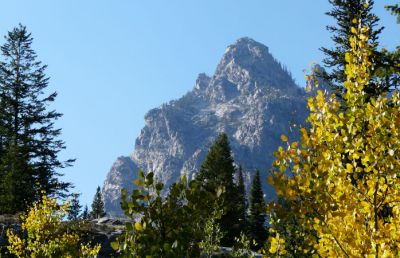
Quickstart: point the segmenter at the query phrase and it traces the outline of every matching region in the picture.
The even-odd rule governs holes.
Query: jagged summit
[[[271,87],[278,89],[287,88],[298,88],[290,74],[272,55],[269,51],[268,47],[248,37],[244,37],[239,39],[227,48],[220,62],[217,67],[213,80],[217,81],[223,81],[225,80],[237,86],[237,90],[242,93],[260,88]]]
[[[281,143],[280,137],[281,133],[298,137],[289,131],[292,124],[301,124],[307,116],[305,92],[296,85],[288,72],[271,54],[266,46],[249,38],[241,38],[228,47],[217,67],[214,75],[199,74],[193,89],[178,100],[171,101],[147,112],[145,116],[145,125],[136,140],[133,154],[128,158],[119,158],[111,169],[104,184],[103,190],[106,212],[111,215],[121,215],[118,193],[122,186],[132,191],[133,187],[132,181],[135,177],[138,168],[155,173],[156,178],[169,186],[185,173],[190,180],[194,176],[205,157],[210,146],[219,133],[224,132],[228,135],[236,165],[242,165],[246,172],[246,184],[250,184],[253,172],[257,167],[265,178],[273,159],[273,153]],[[275,195],[271,187],[264,183],[264,190],[269,200]]]
[[[258,91],[269,92],[267,91],[283,90],[292,95],[298,94],[299,89],[288,71],[271,54],[266,46],[248,37],[239,38],[234,44],[228,46],[217,67],[214,75],[209,76],[204,73],[199,74],[194,87],[194,90],[183,97],[177,102],[188,102],[188,99],[193,98],[193,94],[212,104],[217,104],[224,101],[232,100],[240,96],[246,96],[251,95]]]
[[[268,47],[248,37],[239,38],[234,44],[228,46],[217,67],[214,75],[210,77],[204,73],[198,75],[194,89],[205,93],[205,97],[212,101],[217,101],[231,99],[240,94],[245,95],[257,89],[269,88],[282,89],[282,88],[296,90],[298,88],[290,74],[272,55],[269,51]]]
[[[244,37],[239,39],[232,45],[228,46],[217,69],[221,68],[225,66],[231,62],[234,62],[245,67],[246,67],[257,62],[262,62],[268,59],[273,59],[272,55],[269,52],[268,47],[248,37]]]

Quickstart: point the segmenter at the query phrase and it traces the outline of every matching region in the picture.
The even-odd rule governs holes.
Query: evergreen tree
[[[37,56],[31,46],[33,39],[24,26],[20,25],[7,34],[4,45],[1,46],[0,73],[0,209],[1,213],[12,213],[25,210],[34,201],[39,201],[42,192],[51,195],[64,196],[71,185],[60,181],[58,177],[62,175],[55,170],[71,165],[73,159],[62,163],[58,158],[58,153],[65,148],[64,142],[58,139],[61,131],[54,128],[54,122],[63,115],[53,110],[49,111],[46,107],[53,102],[57,96],[55,92],[48,95],[44,93],[49,81],[45,74],[46,66],[37,60]]]
[[[253,179],[250,194],[250,202],[249,227],[249,231],[251,238],[255,240],[258,245],[252,248],[258,249],[262,247],[264,242],[267,237],[267,233],[265,223],[266,211],[266,207],[260,179],[260,173],[257,169],[255,175]]]
[[[332,68],[330,72],[323,72],[322,76],[331,86],[338,97],[342,100],[346,89],[342,86],[346,77],[344,72],[346,63],[345,54],[351,50],[350,39],[352,33],[351,29],[356,21],[359,27],[367,27],[369,30],[369,42],[373,57],[371,60],[374,64],[375,70],[364,90],[369,97],[379,95],[380,93],[387,92],[397,86],[400,77],[392,70],[399,72],[398,62],[388,51],[384,49],[380,51],[377,49],[379,36],[384,27],[378,27],[379,18],[372,12],[374,4],[373,0],[366,1],[364,0],[329,0],[333,7],[327,14],[336,20],[336,25],[327,26],[327,30],[333,34],[331,38],[336,46],[331,49],[322,46],[321,50],[327,57],[322,61],[327,67]]]
[[[397,45],[395,50],[393,51],[389,51],[383,48],[380,53],[385,57],[386,64],[386,69],[380,69],[379,73],[382,73],[385,77],[388,82],[389,79],[389,83],[394,87],[398,87],[400,82],[400,45]],[[397,23],[400,24],[400,4],[395,4],[397,5],[393,5],[385,6],[385,8],[397,17]]]
[[[79,202],[79,198],[80,194],[78,193],[74,193],[73,192],[72,197],[68,211],[68,220],[73,221],[75,221],[79,219],[79,215],[82,207]]]
[[[89,220],[91,217],[90,213],[88,209],[88,207],[86,204],[85,206],[81,216],[82,220]]]
[[[384,7],[394,15],[397,16],[397,23],[399,23],[400,25],[400,5],[398,4],[394,4],[396,5],[389,5]]]
[[[106,215],[104,205],[104,203],[102,199],[100,186],[98,186],[95,194],[94,199],[91,206],[92,208],[91,216],[93,219],[97,219],[105,216]]]
[[[237,195],[238,199],[237,204],[238,204],[239,224],[239,230],[244,233],[246,231],[247,227],[247,213],[246,215],[247,209],[247,205],[246,192],[244,183],[243,172],[242,166],[239,166],[238,183],[238,190]]]
[[[345,59],[345,53],[351,49],[349,38],[351,34],[351,29],[353,26],[353,20],[356,20],[364,26],[370,28],[371,37],[370,41],[376,43],[381,32],[382,28],[375,29],[380,18],[371,13],[374,4],[373,0],[366,6],[364,0],[329,0],[329,2],[332,6],[332,9],[328,12],[326,14],[336,20],[336,25],[330,25],[326,27],[328,31],[332,33],[331,38],[335,46],[331,50],[325,47],[321,47],[321,50],[327,57],[322,61],[327,67],[332,68],[332,72],[326,75],[327,81],[338,87],[343,88],[337,84],[342,84],[345,80],[345,75],[344,71],[346,62]]]
[[[237,198],[237,187],[233,180],[235,172],[234,161],[232,157],[227,135],[223,133],[221,133],[210,148],[208,153],[204,161],[201,166],[198,176],[196,178],[203,186],[206,190],[216,195],[218,190],[222,188],[224,190],[219,199],[224,209],[224,213],[219,221],[220,226],[225,235],[221,242],[224,246],[232,246],[234,242],[234,237],[239,237],[240,231],[239,224],[240,226],[240,215],[238,211]],[[210,211],[212,211],[214,207],[210,206]]]

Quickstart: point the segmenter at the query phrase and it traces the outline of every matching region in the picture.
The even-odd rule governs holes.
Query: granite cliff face
[[[136,141],[133,154],[129,157],[121,157],[115,162],[104,183],[103,194],[107,213],[113,216],[120,216],[119,201],[119,194],[122,187],[132,190],[133,184],[138,168],[148,171],[154,171],[158,179],[168,185],[176,181],[181,175],[186,174],[189,178],[193,178],[213,141],[219,133],[224,132],[228,135],[236,165],[242,165],[246,172],[246,181],[248,186],[255,168],[260,169],[263,178],[265,178],[273,160],[273,153],[281,143],[279,135],[284,134],[294,138],[299,137],[290,129],[295,124],[303,124],[307,115],[305,91],[297,86],[290,75],[269,52],[267,47],[249,38],[242,38],[227,48],[213,76],[200,73],[192,90],[182,97],[149,111],[145,116],[145,125]],[[267,200],[274,197],[273,189],[263,180]]]
[[[105,205],[106,212],[108,216],[122,216],[122,212],[120,206],[120,197],[122,188],[128,189],[130,192],[133,188],[133,182],[136,178],[138,168],[137,166],[130,157],[119,157],[114,163],[112,167],[106,177],[102,190],[102,195]]]

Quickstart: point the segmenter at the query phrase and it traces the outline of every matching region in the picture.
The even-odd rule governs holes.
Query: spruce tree
[[[266,212],[266,207],[260,179],[260,173],[257,169],[255,175],[253,179],[250,194],[250,207],[249,222],[248,220],[249,226],[249,232],[252,239],[256,241],[257,245],[252,248],[258,249],[262,247],[264,242],[267,237],[267,233],[265,224]]]
[[[65,148],[64,142],[59,139],[60,129],[54,128],[54,122],[63,115],[47,108],[55,99],[58,94],[54,92],[48,95],[44,93],[48,85],[49,79],[45,74],[46,66],[37,60],[37,55],[31,47],[33,39],[31,35],[24,26],[20,25],[6,35],[5,42],[1,47],[0,68],[0,187],[0,213],[12,213],[25,210],[33,201],[38,201],[43,192],[49,195],[65,196],[71,184],[60,182],[58,169],[71,165],[73,159],[63,162],[58,159],[58,153]]]
[[[224,209],[224,213],[219,221],[221,229],[225,234],[221,242],[223,245],[230,246],[234,243],[234,238],[239,236],[240,232],[240,216],[238,211],[237,198],[237,187],[233,181],[235,172],[234,161],[231,155],[231,151],[227,135],[223,133],[221,133],[210,148],[208,153],[204,161],[201,166],[198,176],[196,178],[203,186],[205,190],[210,192],[216,195],[218,190],[222,188],[224,190],[219,199]],[[210,206],[210,210],[214,209]]]
[[[86,204],[82,213],[81,218],[83,220],[89,220],[91,217],[89,210],[87,205]]]
[[[79,198],[80,194],[78,193],[73,193],[72,195],[72,199],[71,199],[69,208],[68,213],[68,220],[73,221],[75,221],[79,219],[79,215],[82,207],[79,202]]]
[[[244,183],[243,172],[242,166],[239,166],[238,181],[238,190],[237,195],[238,199],[237,203],[238,207],[239,221],[239,230],[244,233],[246,233],[245,232],[247,228],[247,213],[246,215],[247,209],[247,205],[246,192]]]
[[[332,71],[328,72],[324,71],[321,75],[325,82],[329,83],[338,97],[342,100],[345,89],[342,84],[345,80],[345,64],[346,66],[345,54],[351,50],[350,42],[351,30],[355,22],[361,27],[367,27],[369,30],[369,44],[373,47],[371,48],[374,58],[370,60],[373,62],[376,70],[364,90],[368,97],[377,96],[381,93],[389,91],[398,85],[399,77],[394,71],[400,72],[398,65],[398,60],[393,59],[392,55],[386,49],[381,51],[377,49],[379,37],[384,27],[378,26],[379,18],[372,12],[374,4],[373,0],[366,1],[364,0],[329,0],[332,6],[332,10],[326,13],[336,20],[336,25],[331,25],[327,26],[327,30],[331,32],[334,45],[332,49],[321,47],[321,50],[326,56],[323,62]]]
[[[97,219],[105,216],[106,215],[104,205],[104,203],[102,199],[100,186],[98,186],[96,192],[91,206],[92,208],[91,216],[93,219]]]
[[[381,49],[381,53],[385,58],[387,69],[380,69],[380,72],[387,78],[386,81],[390,80],[389,81],[390,84],[398,87],[400,83],[400,45],[397,45],[395,50],[393,51],[389,51],[385,49]],[[396,16],[397,18],[397,23],[400,24],[400,4],[395,4],[397,5],[391,5],[385,6],[386,9],[391,12],[391,14]]]

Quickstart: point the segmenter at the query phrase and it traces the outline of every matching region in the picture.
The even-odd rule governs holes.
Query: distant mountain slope
[[[273,160],[273,153],[281,144],[280,135],[285,134],[295,138],[299,137],[290,132],[292,125],[304,123],[307,115],[305,91],[297,86],[290,75],[269,52],[267,47],[249,38],[241,38],[227,48],[213,76],[199,75],[193,89],[181,98],[151,110],[145,116],[145,125],[136,141],[134,151],[131,157],[122,157],[117,160],[108,174],[103,187],[103,195],[107,213],[114,216],[122,215],[119,206],[119,192],[122,186],[131,191],[138,167],[148,171],[154,171],[158,179],[169,185],[174,182],[183,174],[187,174],[192,179],[213,141],[219,133],[224,132],[228,135],[236,163],[242,165],[246,171],[246,181],[249,186],[252,173],[258,167],[261,171],[264,180]],[[263,180],[267,200],[274,197],[273,189]]]

